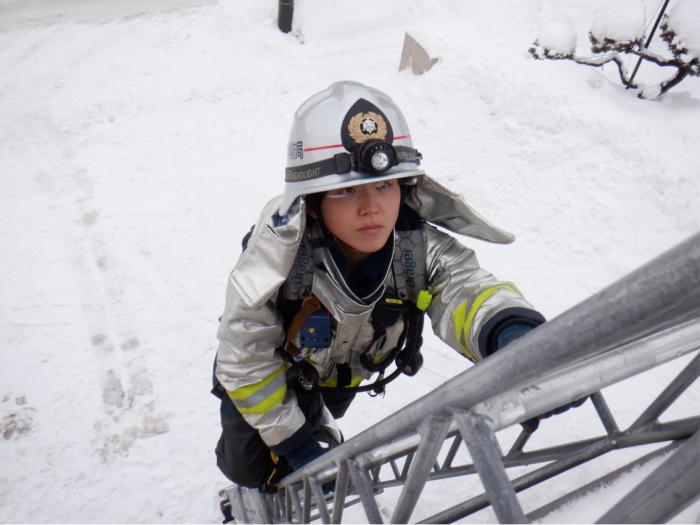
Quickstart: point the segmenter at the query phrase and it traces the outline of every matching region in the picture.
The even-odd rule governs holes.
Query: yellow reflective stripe
[[[463,344],[461,338],[461,334],[463,331],[466,314],[467,302],[464,302],[455,309],[452,314],[453,324],[455,332],[455,338],[457,342],[458,342],[463,353],[469,354],[465,344]]]
[[[514,284],[509,282],[490,287],[480,293],[473,301],[467,315],[467,302],[463,303],[454,310],[452,315],[455,331],[455,336],[462,352],[465,356],[474,361],[476,360],[467,345],[472,326],[473,321],[482,304],[499,291],[505,289],[520,297],[522,294]]]
[[[321,384],[321,386],[332,387],[337,387],[337,376],[333,376]],[[352,387],[356,387],[362,382],[363,378],[362,376],[354,376],[348,386],[344,388]]]
[[[270,395],[263,401],[256,405],[249,407],[242,407],[239,402],[234,401],[234,403],[241,414],[260,414],[268,411],[282,402],[285,397],[287,388],[286,383]]]
[[[271,374],[260,382],[245,386],[228,392],[229,396],[242,414],[258,414],[266,412],[283,401],[286,394],[286,377],[284,373],[286,369],[286,365],[282,365],[279,369]]]

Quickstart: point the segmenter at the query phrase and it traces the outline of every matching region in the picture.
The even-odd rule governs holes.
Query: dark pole
[[[284,33],[289,33],[292,28],[292,22],[294,6],[294,0],[279,0],[278,26],[280,30]]]
[[[656,30],[657,29],[662,18],[668,5],[670,0],[665,0],[665,1],[657,18],[650,34],[647,39],[645,45],[645,49],[648,48]],[[643,59],[640,56],[632,74],[629,81],[627,88],[628,89],[630,88],[636,75],[639,68]],[[280,0],[281,4],[282,0]]]

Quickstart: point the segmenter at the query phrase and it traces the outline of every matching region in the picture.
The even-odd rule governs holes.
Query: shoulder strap
[[[281,293],[286,300],[296,301],[301,300],[310,295],[313,281],[314,265],[311,242],[306,234],[300,244],[290,272],[281,289]]]
[[[393,271],[399,298],[410,301],[415,303],[420,292],[427,285],[427,268],[425,241],[422,229],[424,223],[417,214],[409,208],[404,206],[396,226],[396,233],[398,240],[394,254]]]

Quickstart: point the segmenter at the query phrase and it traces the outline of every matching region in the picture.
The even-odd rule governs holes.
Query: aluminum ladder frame
[[[515,493],[618,448],[668,441],[681,443],[663,465],[601,518],[604,522],[642,521],[653,514],[655,522],[664,520],[700,496],[700,460],[697,456],[700,416],[662,424],[657,419],[700,375],[700,357],[696,356],[681,374],[667,387],[629,428],[621,432],[599,389],[700,348],[700,234],[697,234],[479,364],[454,378],[427,395],[283,479],[278,495],[258,498],[267,503],[266,515],[255,516],[265,522],[341,522],[344,507],[360,501],[370,523],[383,523],[375,496],[387,487],[403,486],[390,518],[391,523],[408,523],[427,480],[478,473],[486,492],[427,518],[425,522],[451,522],[492,504],[500,522],[525,522],[538,517],[589,487],[584,487],[525,516]],[[607,434],[601,437],[530,452],[523,451],[529,435],[523,432],[509,452],[503,456],[493,433],[589,393]],[[509,480],[505,468],[540,462],[550,463],[517,479]],[[452,465],[461,442],[466,443],[473,461],[472,465]],[[656,510],[641,511],[639,502],[653,499],[651,486],[657,489]],[[337,487],[332,497],[323,496],[321,485],[334,478]],[[238,500],[255,499],[254,491],[246,491]],[[683,476],[677,476],[678,465],[690,465]],[[236,486],[224,492],[235,500]],[[435,462],[442,449],[447,453],[441,462]],[[248,521],[238,509],[237,521]],[[680,502],[668,494],[682,494]],[[381,476],[389,469],[394,477]]]

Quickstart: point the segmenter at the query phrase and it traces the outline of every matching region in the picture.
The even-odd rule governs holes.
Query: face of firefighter
[[[366,257],[382,248],[391,234],[398,218],[401,199],[401,191],[397,180],[389,180],[328,191],[321,202],[321,212],[327,228],[340,242],[341,251],[352,267],[363,261]]]

